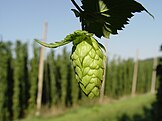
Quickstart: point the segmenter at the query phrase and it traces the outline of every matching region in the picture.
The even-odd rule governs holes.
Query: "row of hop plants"
[[[109,63],[107,67],[106,84],[106,89],[105,91],[106,95],[111,97],[116,98],[120,97],[124,95],[129,95],[131,94],[132,82],[133,74],[133,70],[134,64],[133,59],[123,60],[120,58],[115,58],[110,62]]]
[[[28,48],[28,44],[17,41],[16,43],[6,42],[1,42],[0,45],[0,113],[0,121],[8,121],[21,118],[29,114],[29,112],[34,111],[36,107],[37,92],[38,72],[39,58],[40,54],[39,52],[39,48],[35,42],[33,45],[33,50],[32,48],[33,57],[29,58]],[[70,54],[65,47],[64,49],[63,47],[61,55],[57,54],[51,49],[46,55],[44,63],[44,68],[43,91],[42,102],[44,106],[51,107],[55,106],[62,107],[70,107],[76,104],[83,102],[83,100],[85,104],[86,97],[81,90],[76,82],[74,71],[69,56]],[[126,95],[130,95],[131,93],[133,74],[134,63],[133,59],[124,60],[120,58],[114,58],[108,62],[106,67],[107,69],[106,75],[105,96],[113,98],[118,98]],[[137,85],[137,93],[145,93],[150,91],[153,60],[151,59],[149,60],[144,60],[139,62],[139,67]]]
[[[106,84],[106,88],[105,93],[108,97],[117,98],[126,95],[131,95],[132,89],[132,83],[134,72],[134,60],[131,58],[124,60],[119,57],[120,58],[115,58],[108,63],[107,66]],[[141,60],[139,60],[138,65],[137,79],[136,90],[136,94],[141,94],[145,93],[150,92],[151,89],[152,73],[154,71],[153,62],[153,58],[149,59]],[[158,78],[156,78],[156,81],[155,90],[157,90],[159,83]]]

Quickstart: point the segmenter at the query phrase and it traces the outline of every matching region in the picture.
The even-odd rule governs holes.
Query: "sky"
[[[74,7],[70,0],[10,0],[0,0],[0,38],[4,41],[10,41],[15,42],[16,40],[20,40],[23,42],[28,42],[31,46],[35,38],[42,39],[43,27],[44,22],[48,22],[48,26],[47,41],[49,43],[59,41],[63,39],[67,35],[77,30],[81,29],[80,23],[71,10],[71,9],[76,7]],[[111,35],[109,39],[101,38],[102,39],[96,38],[107,47],[108,55],[112,58],[118,56],[122,58],[134,58],[136,54],[136,50],[139,50],[139,58],[142,59],[150,58],[158,56],[161,56],[159,49],[162,42],[162,0],[135,0],[142,4],[150,13],[154,15],[155,19],[154,19],[145,12],[139,13],[135,13],[133,18],[131,18],[129,24],[125,26],[125,27],[122,31],[118,31],[119,35]],[[61,47],[54,50],[58,53],[62,51]],[[70,52],[71,44],[66,46]],[[80,4],[80,0],[75,1]],[[32,51],[31,49],[28,50]]]

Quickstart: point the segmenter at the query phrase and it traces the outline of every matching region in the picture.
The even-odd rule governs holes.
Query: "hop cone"
[[[65,39],[59,42],[51,43],[49,44],[36,40],[37,42],[46,47],[53,48],[54,48],[65,45],[71,42],[73,42],[73,46],[72,50],[71,59],[72,60],[75,71],[76,78],[80,86],[83,91],[88,97],[92,98],[99,95],[99,92],[103,78],[104,72],[105,55],[103,54],[102,49],[104,49],[104,47],[93,38],[93,34],[91,34],[86,31],[77,30],[72,34],[66,36]]]
[[[88,97],[93,98],[94,96],[98,96],[100,91],[99,92],[103,78],[104,72],[104,68],[105,56],[102,51],[99,43],[92,37],[86,37],[81,39],[84,39],[82,40],[80,39],[73,41],[73,45],[74,44],[71,57],[75,71],[76,78],[79,84],[79,85],[83,91]]]

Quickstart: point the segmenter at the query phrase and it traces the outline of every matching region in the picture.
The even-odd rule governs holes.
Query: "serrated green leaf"
[[[128,24],[129,18],[131,18],[135,12],[140,12],[145,11],[154,18],[152,14],[151,14],[139,3],[133,0],[81,0],[82,4],[81,8],[84,10],[79,12],[79,14],[83,29],[91,33],[93,33],[98,37],[102,37],[109,38],[110,34],[115,34],[119,33],[117,31],[123,29],[125,24]]]

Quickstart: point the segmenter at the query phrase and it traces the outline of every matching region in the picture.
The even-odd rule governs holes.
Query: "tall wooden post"
[[[44,63],[44,48],[45,47],[41,46],[40,51],[40,60],[39,65],[38,80],[38,85],[37,100],[37,108],[36,115],[39,116],[40,115],[41,105],[42,99],[42,95],[43,81],[43,77]],[[47,35],[48,23],[46,22],[45,21],[44,25],[42,39],[42,41],[46,41]]]
[[[108,59],[108,50],[107,52],[108,45],[104,45],[106,46],[105,50],[106,48],[105,56],[106,54],[106,59],[104,65],[104,70],[103,81],[101,86],[100,93],[99,103],[102,103],[103,101],[105,91],[105,87],[106,75],[106,71],[108,70],[106,70]]]
[[[153,67],[152,76],[151,89],[151,93],[155,94],[153,93],[155,93],[156,79],[156,69],[158,62],[157,56],[156,58],[155,56],[153,63]]]
[[[135,61],[134,68],[133,78],[132,83],[132,87],[131,96],[134,96],[136,92],[137,79],[138,75],[138,60],[139,50],[137,50],[136,53]]]

